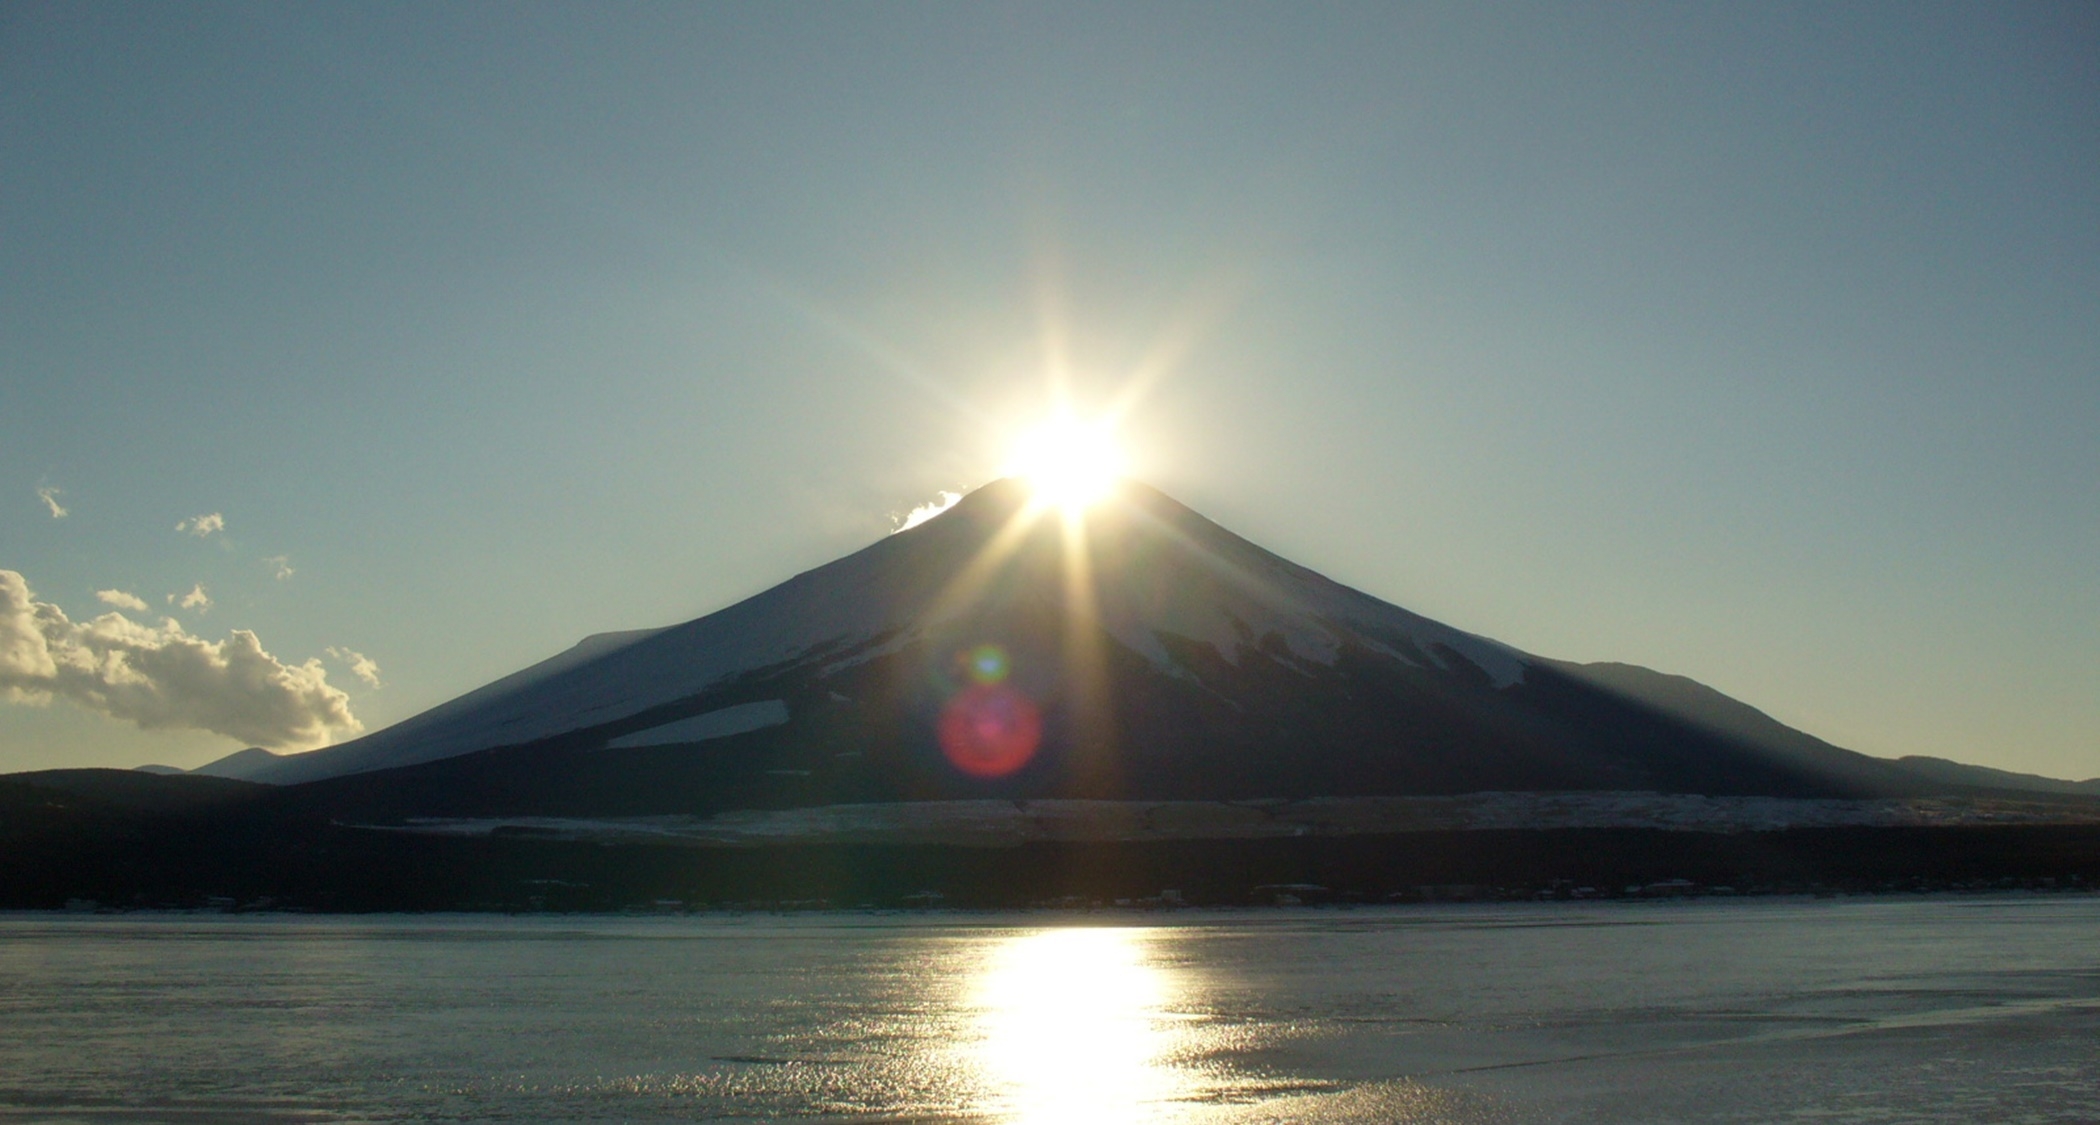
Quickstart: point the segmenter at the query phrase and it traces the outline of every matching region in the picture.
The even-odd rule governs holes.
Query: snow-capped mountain
[[[947,513],[716,613],[664,629],[605,635],[394,726],[337,747],[287,757],[236,756],[200,770],[286,785],[388,771],[390,792],[417,792],[416,808],[651,812],[973,796],[1221,798],[1592,789],[1833,796],[1904,789],[1902,771],[1790,731],[1776,739],[1678,717],[1639,699],[1640,691],[1439,623],[1331,581],[1240,538],[1152,488],[1126,482],[1079,525],[1034,509],[1023,484],[1001,480],[971,493]]]

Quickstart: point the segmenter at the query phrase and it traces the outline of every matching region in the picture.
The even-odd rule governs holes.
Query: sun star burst
[[[1124,471],[1124,457],[1107,422],[1085,420],[1063,413],[1025,435],[1016,447],[1007,472],[1028,482],[1039,501],[1075,514],[1108,495]]]

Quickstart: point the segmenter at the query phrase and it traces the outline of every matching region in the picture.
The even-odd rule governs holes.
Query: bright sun
[[[1015,449],[1007,473],[1027,479],[1039,499],[1074,513],[1107,495],[1124,471],[1124,459],[1106,422],[1088,422],[1069,415],[1060,415],[1024,436]]]

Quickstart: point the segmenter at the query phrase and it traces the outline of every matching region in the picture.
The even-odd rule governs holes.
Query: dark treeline
[[[1142,843],[1036,843],[999,849],[928,845],[805,845],[747,848],[585,844],[518,837],[448,838],[265,817],[160,814],[45,818],[38,826],[11,814],[0,855],[0,908],[263,908],[335,911],[682,909],[708,907],[1004,907],[1173,903],[1205,905],[1724,893],[1901,891],[2012,886],[2100,887],[2100,827],[1826,828],[1731,834],[1632,829],[1452,832]]]

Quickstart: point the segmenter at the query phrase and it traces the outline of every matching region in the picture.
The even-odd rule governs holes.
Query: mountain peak
[[[1273,554],[1140,481],[1123,480],[1077,522],[1038,502],[1027,482],[1004,477],[973,490],[942,515],[705,617],[658,630],[606,635],[387,729],[337,747],[262,763],[249,776],[282,784],[435,762],[483,751],[613,761],[635,755],[719,778],[703,799],[785,804],[922,795],[1252,797],[1598,788],[1801,795],[1858,793],[1879,774],[1824,770],[1828,758],[1758,752],[1733,730],[1713,729],[1504,645],[1414,614]],[[942,749],[963,699],[982,706],[970,721],[1000,767],[973,772]]]

